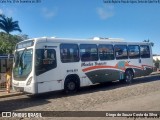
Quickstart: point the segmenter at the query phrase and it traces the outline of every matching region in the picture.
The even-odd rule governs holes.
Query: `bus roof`
[[[95,37],[87,39],[83,39],[71,38],[66,38],[50,37],[40,37],[38,38],[34,38],[26,40],[19,42],[20,43],[27,41],[34,40],[37,42],[48,42],[63,43],[90,43],[88,44],[93,43],[97,44],[102,43],[108,43],[112,44],[115,43],[124,44],[122,43],[127,44],[127,43],[134,44],[151,44],[147,42],[136,42],[124,41],[124,39],[118,38],[109,38]]]

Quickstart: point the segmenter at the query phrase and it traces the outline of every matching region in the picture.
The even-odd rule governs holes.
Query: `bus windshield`
[[[31,71],[32,65],[32,58],[33,50],[31,49],[23,49],[25,50],[17,51],[16,50],[15,57],[15,62],[13,70],[13,77],[16,78],[24,78],[25,80]],[[24,79],[20,79],[22,80]]]

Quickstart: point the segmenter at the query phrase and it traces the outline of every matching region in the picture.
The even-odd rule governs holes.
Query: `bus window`
[[[135,58],[139,58],[140,57],[140,53],[139,46],[137,45],[129,45],[128,48],[129,58],[134,59]]]
[[[114,58],[114,53],[113,46],[111,45],[102,45],[102,44],[98,46],[98,48],[100,60],[113,60]]]
[[[79,60],[79,52],[78,45],[76,44],[61,44],[60,49],[61,56],[61,60],[63,63],[74,62],[78,62]]]
[[[116,45],[114,46],[116,59],[128,59],[127,48],[127,46],[125,45]]]
[[[57,67],[56,55],[56,51],[53,49],[44,49],[46,50],[42,49],[36,49],[36,74],[37,76],[41,74]]]
[[[140,49],[141,58],[150,58],[150,50],[148,45],[142,45],[141,44]]]
[[[93,44],[81,44],[80,47],[80,52],[81,60],[84,61],[97,61],[98,60],[98,56],[97,45]]]

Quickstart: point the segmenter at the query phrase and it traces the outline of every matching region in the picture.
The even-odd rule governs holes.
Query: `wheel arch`
[[[131,71],[133,74],[133,79],[134,77],[134,73],[135,75],[134,70],[133,68],[128,68],[124,71],[126,72],[127,71]]]
[[[68,79],[74,79],[77,83],[78,87],[80,87],[80,79],[78,75],[76,74],[70,74],[66,76],[64,80],[64,87],[67,80]]]

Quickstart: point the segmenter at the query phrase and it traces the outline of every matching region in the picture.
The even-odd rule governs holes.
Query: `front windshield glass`
[[[32,66],[32,56],[33,52],[32,49],[23,49],[25,50],[17,51],[15,54],[15,62],[13,70],[13,76],[16,78],[21,78],[21,80],[23,80],[22,78],[25,78],[23,79],[28,78],[27,77],[31,71],[32,69],[31,70]]]

